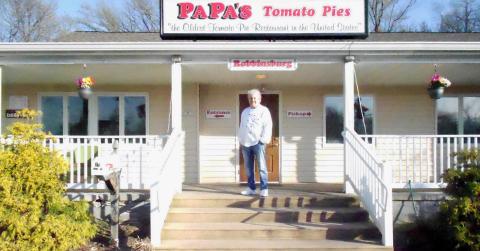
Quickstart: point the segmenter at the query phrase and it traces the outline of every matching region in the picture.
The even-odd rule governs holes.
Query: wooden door
[[[272,118],[273,125],[272,132],[272,139],[270,143],[266,146],[266,158],[268,174],[268,180],[271,182],[279,182],[279,94],[262,94],[261,104],[267,107],[270,111]],[[239,99],[239,122],[240,120],[241,112],[249,106],[247,94],[240,94]],[[240,182],[246,182],[247,178],[244,163],[243,156],[240,149],[239,155],[240,157]],[[255,160],[255,179],[258,183],[260,179],[258,168]]]

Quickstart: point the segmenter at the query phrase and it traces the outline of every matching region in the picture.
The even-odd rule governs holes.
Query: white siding
[[[198,155],[198,85],[184,85],[183,88],[183,128],[185,132],[184,147],[184,154],[182,157],[184,164],[183,173],[184,181],[188,183],[199,183]]]
[[[200,130],[199,141],[200,167],[200,183],[210,183],[221,182],[232,183],[236,182],[236,160],[237,156],[236,137],[236,124],[237,118],[236,103],[237,101],[235,88],[200,85],[200,99],[199,120]],[[207,119],[205,114],[207,109],[214,109],[231,110],[232,114],[231,118],[227,119]]]

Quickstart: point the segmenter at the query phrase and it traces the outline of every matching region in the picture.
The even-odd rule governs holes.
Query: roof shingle
[[[355,41],[376,42],[480,42],[480,33],[420,33],[406,32],[404,33],[370,33],[366,39],[358,39]],[[56,42],[159,42],[166,41],[161,39],[159,33],[147,32],[85,32],[82,31],[78,32],[71,32],[57,39]],[[317,39],[308,41],[352,41],[352,39],[325,39],[321,40]]]

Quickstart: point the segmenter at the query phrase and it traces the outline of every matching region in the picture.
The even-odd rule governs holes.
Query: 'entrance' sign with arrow
[[[231,110],[222,110],[210,109],[206,111],[206,118],[209,119],[227,119],[231,118]]]

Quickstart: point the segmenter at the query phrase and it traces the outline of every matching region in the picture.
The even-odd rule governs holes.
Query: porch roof
[[[204,63],[223,64],[233,57],[257,58],[294,58],[300,63],[308,64],[331,63],[342,63],[346,55],[354,55],[357,62],[384,63],[476,63],[480,62],[480,33],[372,33],[366,40],[307,40],[295,41],[291,40],[269,41],[185,41],[161,40],[158,33],[112,33],[90,32],[75,32],[60,38],[57,42],[43,43],[0,43],[0,65],[17,64],[79,64],[83,63],[116,64],[170,64],[172,55],[180,55],[185,64],[200,64]]]
[[[344,39],[334,40],[335,39],[312,40],[319,42],[361,41],[368,42],[448,42],[480,42],[480,33],[443,33],[433,32],[429,33],[411,32],[378,32],[374,33],[370,33],[366,39],[358,39],[354,40],[350,39]],[[158,42],[173,41],[171,40],[163,40],[160,38],[159,33],[153,32],[105,32],[83,31],[75,31],[77,32],[72,32],[58,38],[55,42]],[[313,41],[311,40],[281,40],[284,41]]]
[[[299,69],[294,72],[277,72],[268,75],[268,79],[261,80],[263,84],[287,84],[340,85],[343,80],[343,64],[345,56],[354,55],[357,62],[358,78],[362,83],[373,85],[411,85],[424,84],[432,72],[434,63],[440,64],[441,73],[454,81],[456,85],[477,85],[480,74],[477,70],[480,59],[480,33],[372,33],[366,40],[240,41],[181,41],[161,40],[158,33],[123,33],[77,32],[65,36],[55,43],[0,43],[0,65],[4,65],[5,72],[4,79],[7,84],[59,84],[70,83],[72,78],[78,75],[79,64],[89,64],[90,74],[95,75],[98,81],[114,84],[170,84],[170,64],[172,55],[180,55],[185,66],[183,82],[189,83],[232,84],[246,84],[259,81],[255,79],[257,72],[230,72],[225,64],[232,58],[293,58],[299,63]],[[131,67],[133,64],[142,64],[138,67]]]

